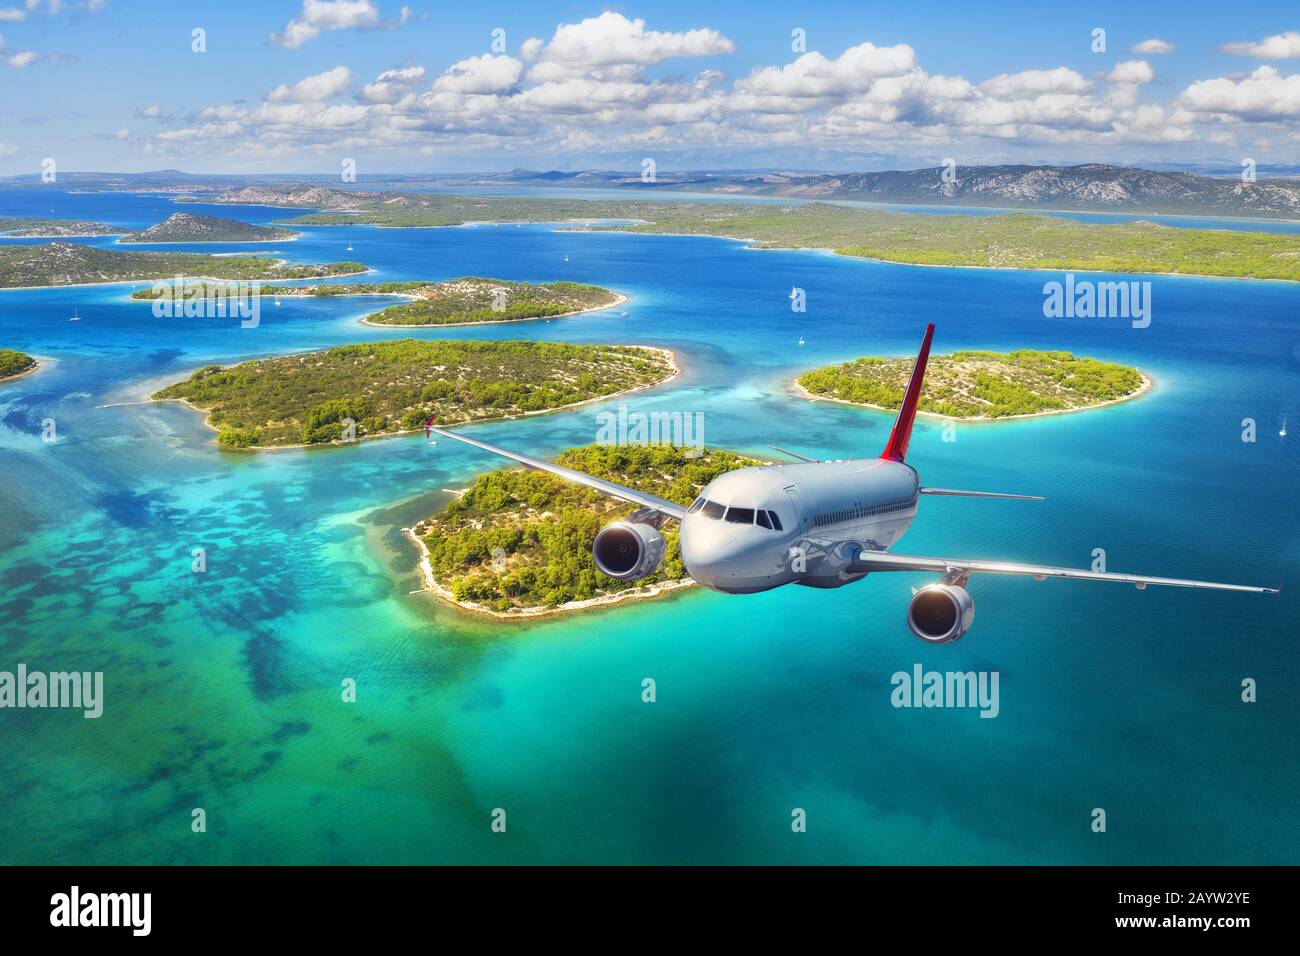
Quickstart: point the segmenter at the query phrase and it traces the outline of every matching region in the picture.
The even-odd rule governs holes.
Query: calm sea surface
[[[191,251],[259,251],[305,262],[360,258],[383,280],[476,276],[603,283],[632,297],[625,307],[575,318],[472,329],[390,332],[358,325],[373,299],[285,300],[250,330],[229,319],[157,319],[126,285],[0,292],[0,345],[35,353],[48,367],[0,387],[0,667],[104,672],[104,717],[49,710],[0,710],[0,863],[103,863],[1299,863],[1297,599],[975,577],[976,625],[956,646],[924,647],[905,630],[904,605],[926,575],[878,575],[837,591],[790,588],[742,598],[699,592],[531,624],[483,623],[422,596],[404,528],[498,461],[467,447],[401,437],[340,449],[222,454],[196,415],[181,406],[126,405],[201,365],[404,335],[652,344],[675,350],[684,374],[669,385],[631,398],[633,410],[703,412],[708,444],[761,453],[769,442],[823,457],[877,454],[889,430],[888,415],[794,398],[787,385],[801,370],[866,354],[913,354],[926,321],[937,323],[935,349],[1051,347],[1138,365],[1157,380],[1152,395],[1100,411],[997,424],[961,425],[947,444],[933,419],[919,421],[909,457],[928,484],[1047,495],[1043,504],[926,498],[901,550],[1084,566],[1104,547],[1109,569],[1260,584],[1299,580],[1300,285],[1153,276],[1153,324],[1142,331],[1119,319],[1044,319],[1042,273],[906,267],[805,252],[754,251],[717,239],[555,232],[545,225],[434,229],[318,228],[278,245],[181,247]],[[998,671],[1001,714],[892,708],[890,675],[919,663],[928,669]],[[0,215],[55,215],[146,227],[177,209],[165,197],[0,191]],[[475,429],[485,439],[546,456],[596,438],[598,406]],[[285,213],[259,207],[180,207],[265,223]],[[789,312],[794,286],[807,290],[807,314]],[[194,547],[207,549],[208,573],[190,573]],[[1240,702],[1245,677],[1258,681],[1258,703]],[[807,810],[807,833],[791,833],[792,809]],[[657,681],[658,702],[640,702],[643,678]],[[193,808],[205,808],[208,832],[190,832]],[[490,832],[493,809],[507,810],[507,833]],[[1091,811],[1106,809],[1107,833],[1091,833]],[[345,677],[358,682],[357,703],[340,702]],[[1258,441],[1242,443],[1243,418],[1258,422]],[[57,444],[39,439],[46,418],[56,421]]]

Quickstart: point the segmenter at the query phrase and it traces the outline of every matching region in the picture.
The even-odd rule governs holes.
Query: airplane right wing
[[[685,516],[686,508],[664,499],[540,459],[534,458],[433,426],[429,426],[431,432],[513,460],[532,470],[544,471],[580,485],[592,488],[616,499],[639,505],[680,521]]]
[[[863,549],[846,569],[851,573],[866,573],[888,571],[931,571],[945,574],[951,572],[1008,574],[1029,576],[1041,581],[1048,577],[1068,579],[1103,581],[1132,584],[1141,590],[1149,585],[1222,590],[1259,593],[1278,593],[1278,589],[1194,580],[1168,578],[1110,572],[1102,572],[992,560],[980,560],[909,555]]]

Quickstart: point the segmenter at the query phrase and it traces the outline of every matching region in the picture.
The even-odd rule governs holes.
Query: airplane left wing
[[[530,469],[547,472],[577,484],[592,488],[616,499],[646,507],[679,521],[685,516],[686,508],[664,499],[540,459],[534,458],[452,432],[442,428],[430,426],[430,431],[444,437],[456,440],[517,462]]]
[[[1025,575],[1040,580],[1050,577],[1069,579],[1092,580],[1134,584],[1139,590],[1151,585],[1263,593],[1278,593],[1278,589],[1202,581],[1084,570],[996,561],[916,556],[879,551],[863,550],[845,570],[849,573],[864,573],[890,571],[916,571],[986,573]]]

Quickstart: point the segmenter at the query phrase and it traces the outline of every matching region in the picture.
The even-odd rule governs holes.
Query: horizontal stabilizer
[[[923,487],[919,489],[921,494],[962,497],[986,498],[1041,501],[1046,499],[1042,496],[1025,495],[1001,493]]]
[[[802,455],[774,445],[768,445],[771,449],[803,462],[810,463],[817,463],[821,460]]]

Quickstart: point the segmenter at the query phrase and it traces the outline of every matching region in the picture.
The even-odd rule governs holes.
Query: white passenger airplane
[[[609,524],[598,533],[593,545],[594,562],[602,573],[619,580],[637,580],[655,571],[667,550],[659,528],[667,518],[681,522],[679,544],[684,565],[694,581],[713,590],[731,594],[760,592],[791,583],[820,588],[839,588],[878,571],[924,571],[942,574],[940,581],[915,590],[906,615],[909,628],[921,640],[935,644],[955,642],[969,630],[975,609],[966,585],[971,573],[1019,574],[1042,580],[1049,577],[1131,583],[1139,589],[1158,585],[1277,594],[1277,589],[976,559],[906,555],[889,552],[914,520],[920,494],[1043,501],[1034,496],[921,487],[917,473],[905,460],[934,329],[929,323],[888,443],[879,458],[821,461],[773,447],[801,463],[740,468],[717,477],[689,507],[433,426],[434,432],[641,506],[626,519]]]

